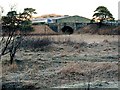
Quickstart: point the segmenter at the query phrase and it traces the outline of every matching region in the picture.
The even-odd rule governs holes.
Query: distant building
[[[40,23],[47,23],[47,19],[43,18],[33,18],[32,21],[33,24]]]
[[[108,25],[116,26],[120,25],[120,20],[117,20],[113,21],[104,21],[103,23],[107,24]]]
[[[33,18],[32,21],[33,24],[38,23],[43,23],[47,24],[52,23],[90,23],[90,19],[84,17],[78,16],[77,15],[73,16],[63,15],[65,16],[56,17],[42,18]]]
[[[72,16],[64,15],[65,16],[55,17],[39,18],[33,18],[32,21],[33,25],[44,24],[48,24],[51,29],[56,32],[60,32],[64,27],[65,26],[72,28],[74,30],[76,30],[86,25],[90,24],[91,20],[87,18],[80,16],[76,15]]]
[[[56,23],[90,23],[91,20],[87,18],[80,16],[77,15],[73,16],[68,16],[64,18],[62,18],[56,19]]]

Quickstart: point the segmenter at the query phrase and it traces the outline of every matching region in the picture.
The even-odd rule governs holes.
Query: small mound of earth
[[[89,33],[94,34],[107,35],[119,35],[120,33],[120,26],[114,26],[103,24],[102,24],[100,28],[99,25],[99,24],[90,24],[86,26],[81,28],[74,33],[80,34],[78,33]]]

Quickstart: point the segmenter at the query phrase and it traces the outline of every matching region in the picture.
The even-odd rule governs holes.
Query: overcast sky
[[[15,4],[16,4],[17,8],[16,6],[17,11],[19,11],[19,12],[23,10],[23,9],[27,7],[31,7],[35,9],[36,9],[37,13],[38,13],[37,16],[38,16],[46,14],[52,14],[69,15],[78,15],[86,17],[91,19],[95,9],[99,6],[106,6],[108,9],[113,15],[115,19],[118,19],[118,3],[120,0],[0,0],[0,6],[4,7],[5,13],[9,11],[10,5]]]

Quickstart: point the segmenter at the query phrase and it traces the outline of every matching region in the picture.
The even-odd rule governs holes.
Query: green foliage
[[[8,14],[7,15],[2,17],[3,24],[2,22],[3,28],[2,26],[3,33],[6,32],[4,33],[9,33],[18,31],[18,29],[21,33],[24,32],[28,32],[33,31],[33,28],[31,26],[32,24],[30,20],[32,16],[32,14],[36,14],[35,9],[29,8],[25,8],[23,12],[18,14],[17,13],[16,11],[12,11],[8,12]]]
[[[93,16],[95,21],[95,19],[99,19],[100,21],[101,22],[105,20],[111,21],[109,20],[114,20],[113,16],[108,9],[104,6],[100,6],[98,7],[97,7],[95,11],[93,12],[95,12]]]
[[[21,21],[20,26],[19,24],[19,28],[20,32],[28,34],[26,33],[28,33],[34,30],[32,26],[32,24],[30,20],[24,20],[26,21]]]

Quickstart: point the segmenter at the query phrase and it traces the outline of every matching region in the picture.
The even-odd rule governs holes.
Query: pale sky
[[[36,9],[37,15],[35,16],[38,16],[46,14],[52,14],[69,15],[77,15],[89,18],[91,19],[93,14],[94,14],[94,10],[99,6],[103,6],[107,7],[110,12],[112,13],[114,18],[117,19],[118,19],[118,3],[120,0],[0,0],[0,7],[1,5],[4,9],[6,14],[10,9],[9,10],[10,6],[11,5],[16,4],[16,10],[19,12],[23,11],[24,8],[32,8]]]

